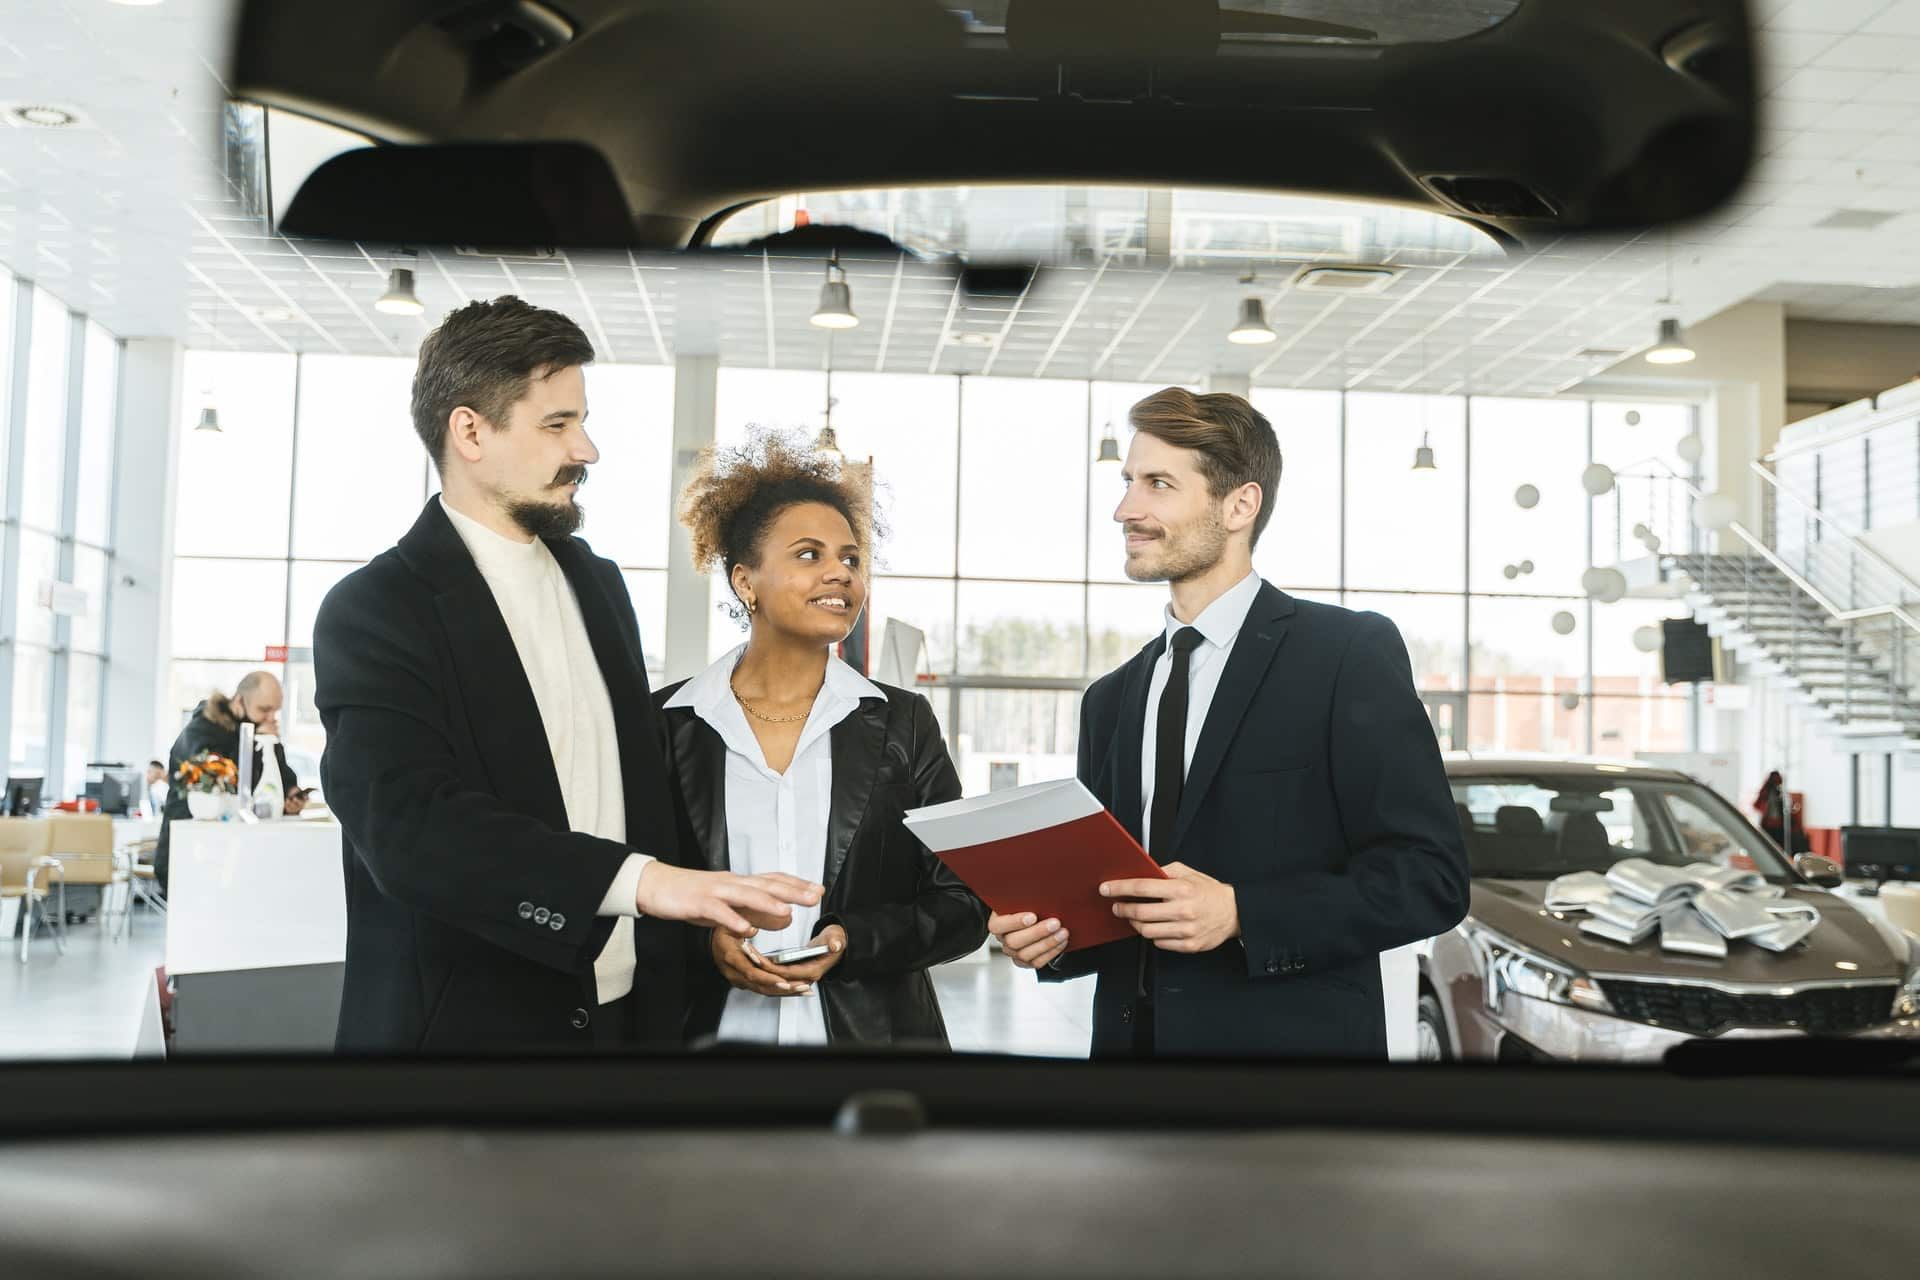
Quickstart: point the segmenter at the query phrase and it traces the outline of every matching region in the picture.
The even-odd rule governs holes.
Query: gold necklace
[[[810,712],[795,716],[773,716],[761,712],[732,685],[730,680],[729,687],[733,695],[742,708],[755,718],[767,723],[780,724],[797,723],[807,720]]]

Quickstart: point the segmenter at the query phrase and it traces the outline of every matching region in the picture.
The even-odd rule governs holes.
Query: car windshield
[[[1905,990],[1907,959],[1876,940],[1902,907],[1861,871],[1911,866],[1917,569],[1886,566],[1920,509],[1910,343],[1869,344],[1852,321],[1920,323],[1874,229],[1920,197],[1892,70],[1803,66],[1820,40],[1760,45],[1760,84],[1794,87],[1759,141],[1742,0],[1599,6],[1584,0],[524,0],[8,0],[0,136],[0,1058],[781,1053],[1387,1060],[1496,1051],[1510,1032],[1550,1056],[1606,1056],[1481,1016],[1490,934],[1544,881],[1625,861],[1724,868],[1749,917],[1693,945],[1744,963],[1760,935]],[[1617,948],[1658,969],[1654,913],[1613,905],[1519,949]],[[1805,939],[1771,918],[1787,897],[1821,916]],[[1817,232],[1807,185],[1844,188]]]
[[[1520,774],[1452,780],[1452,791],[1474,876],[1507,879],[1549,879],[1581,871],[1605,872],[1622,859],[1637,858],[1672,867],[1709,866],[1755,871],[1776,884],[1798,881],[1777,849],[1719,797],[1698,783],[1622,777],[1617,774]]]

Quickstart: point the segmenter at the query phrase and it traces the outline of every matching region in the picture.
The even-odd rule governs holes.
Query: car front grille
[[[1889,1021],[1898,987],[1893,983],[1853,986],[1816,987],[1785,993],[1731,993],[1704,986],[1602,979],[1599,986],[1620,1017],[1706,1037],[1736,1028],[1789,1029],[1816,1035],[1848,1034]]]

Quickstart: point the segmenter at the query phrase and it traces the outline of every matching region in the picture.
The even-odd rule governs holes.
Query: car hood
[[[1749,943],[1730,941],[1725,959],[1672,954],[1661,950],[1657,934],[1638,945],[1625,946],[1580,932],[1581,911],[1550,912],[1543,903],[1549,879],[1485,879],[1473,881],[1470,918],[1531,950],[1590,973],[1682,977],[1745,984],[1904,978],[1909,963],[1907,949],[1899,934],[1860,912],[1843,897],[1801,885],[1788,888],[1788,900],[1805,902],[1818,909],[1821,921],[1805,941],[1782,954]]]

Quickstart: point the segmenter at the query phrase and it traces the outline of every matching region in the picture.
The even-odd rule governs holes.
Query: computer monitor
[[[39,810],[44,782],[43,777],[8,777],[4,800],[5,816],[31,816]]]
[[[142,794],[144,773],[140,770],[125,768],[107,768],[102,771],[98,797],[102,812],[110,815],[123,816],[130,814],[138,807],[137,798]]]
[[[1846,826],[1841,828],[1844,871],[1849,878],[1880,881],[1920,881],[1920,828]]]

